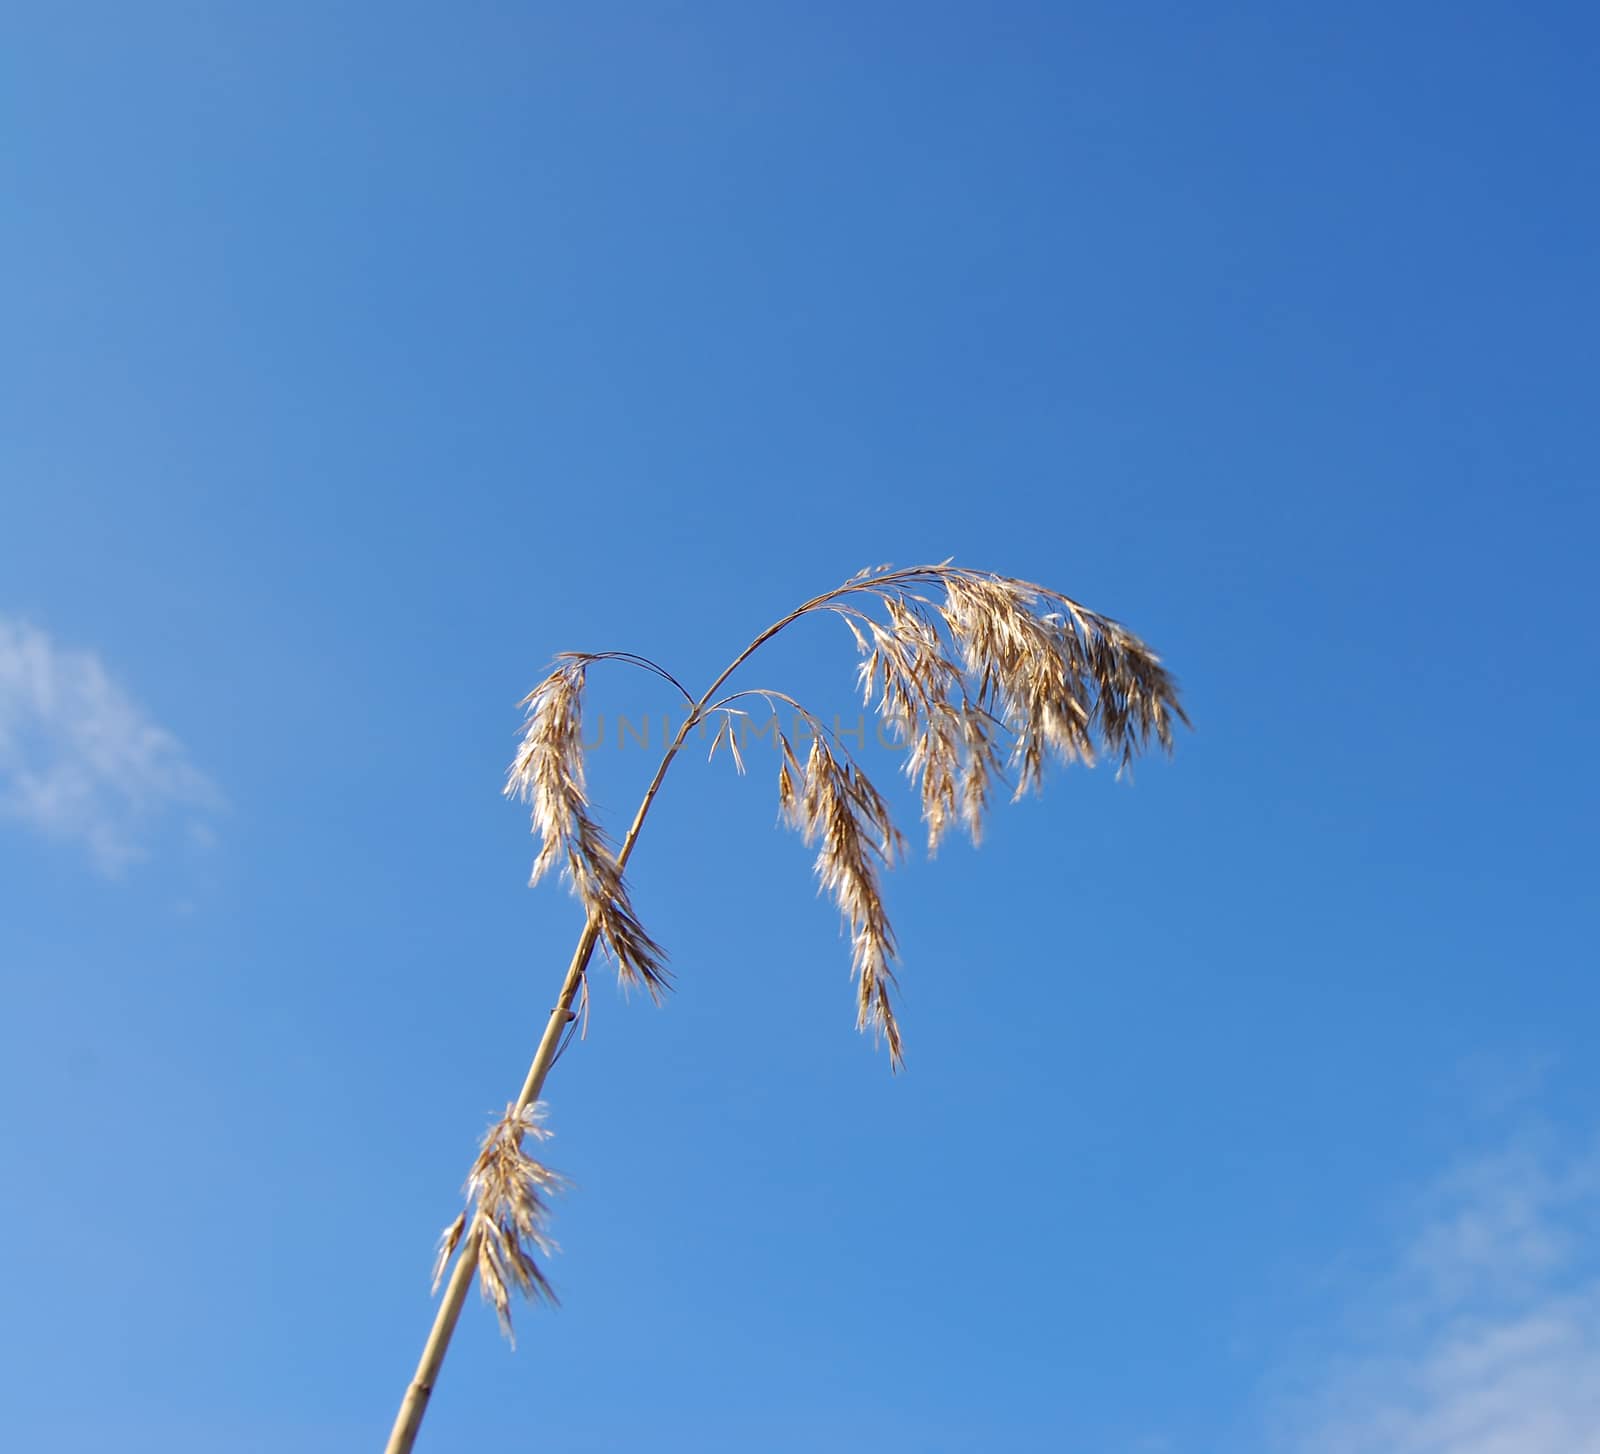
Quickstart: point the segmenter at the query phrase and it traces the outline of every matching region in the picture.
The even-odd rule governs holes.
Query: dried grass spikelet
[[[523,1150],[524,1138],[546,1139],[549,1133],[542,1123],[544,1107],[540,1104],[527,1107],[519,1115],[511,1104],[485,1135],[464,1189],[472,1212],[470,1229],[477,1237],[477,1270],[483,1298],[494,1306],[503,1334],[515,1345],[510,1309],[511,1293],[555,1303],[558,1299],[533,1254],[551,1255],[557,1248],[546,1232],[549,1215],[548,1196],[566,1186],[563,1178]],[[452,1254],[470,1227],[464,1212],[442,1234],[433,1275],[436,1290]]]
[[[960,824],[977,844],[994,783],[1015,772],[1014,798],[1041,787],[1048,757],[1092,765],[1102,750],[1119,758],[1119,772],[1154,740],[1170,754],[1174,719],[1187,723],[1174,682],[1149,647],[1120,625],[1043,586],[945,564],[899,571],[877,566],[804,608],[830,610],[845,620],[863,657],[857,675],[865,697],[908,747],[905,769],[917,789],[931,853],[952,824]],[[894,940],[879,892],[878,869],[892,866],[900,841],[882,799],[854,762],[841,763],[808,713],[814,735],[812,754],[802,770],[786,742],[779,777],[779,811],[811,841],[822,840],[816,869],[850,926],[858,994],[858,1024],[883,1033],[896,1068],[903,1060],[890,997]],[[863,596],[882,609],[882,618],[858,603]]]
[[[800,703],[780,692],[745,689],[711,702],[716,688],[770,638],[802,616],[828,610],[846,621],[862,656],[857,677],[866,700],[902,738],[931,853],[953,825],[979,842],[995,784],[1014,776],[1013,798],[1041,788],[1048,760],[1093,764],[1102,753],[1117,757],[1120,772],[1153,742],[1171,752],[1174,720],[1187,723],[1174,682],[1151,650],[1125,627],[1046,587],[946,563],[908,568],[876,567],[803,605],[754,640],[698,703],[658,664],[626,653],[568,654],[525,700],[528,723],[505,790],[530,801],[540,845],[532,882],[558,863],[583,902],[624,984],[642,983],[656,996],[667,983],[663,952],[644,931],[630,905],[618,860],[589,811],[584,785],[580,700],[589,663],[616,658],[653,671],[676,687],[692,705],[683,730],[721,714],[712,755],[725,743],[741,773],[745,766],[732,703],[749,695],[792,706],[807,722],[813,741],[804,765],[780,733],[779,805],[782,817],[819,848],[815,871],[840,910],[851,936],[858,1025],[882,1035],[898,1068],[903,1050],[891,1000],[895,939],[880,893],[880,877],[903,849],[884,800],[849,752]]]
[[[847,623],[863,656],[857,675],[865,698],[900,735],[909,749],[905,770],[920,790],[922,817],[927,827],[930,851],[935,851],[946,829],[956,820],[964,824],[976,843],[981,836],[981,820],[988,803],[988,781],[999,772],[990,718],[972,699],[959,666],[952,661],[934,621],[920,601],[886,593],[887,625],[854,608],[834,607]]]
[[[1186,722],[1173,681],[1149,648],[1119,624],[1087,610],[1062,595],[1024,582],[961,572],[943,579],[946,598],[940,614],[962,655],[966,679],[979,707],[998,715],[1014,738],[1010,764],[1019,771],[1016,795],[1041,787],[1046,755],[1093,765],[1100,745],[1119,756],[1119,772],[1154,738],[1170,753],[1173,717]]]
[[[1007,739],[1006,765],[1018,774],[1014,797],[1041,788],[1047,757],[1093,764],[1102,748],[1119,757],[1119,771],[1154,740],[1171,752],[1173,719],[1186,722],[1175,684],[1151,649],[1120,625],[1043,586],[948,564],[905,571],[868,573],[818,603],[844,617],[863,656],[858,675],[868,701],[903,733],[910,747],[906,770],[919,785],[931,849],[956,819],[977,839],[992,780],[1002,777],[999,739]],[[881,601],[888,621],[881,622],[850,600],[864,593]],[[943,590],[942,603],[920,592],[929,586]]]
[[[802,767],[788,738],[780,733],[779,801],[783,817],[801,832],[806,844],[818,843],[816,869],[822,888],[832,895],[851,932],[852,968],[857,988],[857,1028],[870,1028],[887,1042],[892,1064],[898,1067],[903,1061],[902,1043],[890,996],[894,980],[895,939],[880,892],[879,869],[892,867],[905,843],[891,820],[886,802],[856,763],[841,759],[827,746],[820,723],[811,720],[812,746]]]
[[[531,803],[533,828],[542,843],[529,882],[535,885],[557,863],[597,927],[599,940],[614,963],[624,988],[641,984],[657,999],[668,984],[664,950],[647,934],[632,908],[624,878],[612,847],[590,812],[586,793],[582,736],[582,695],[589,655],[566,654],[558,658],[559,665],[521,703],[528,715],[522,741],[510,768],[505,793]]]

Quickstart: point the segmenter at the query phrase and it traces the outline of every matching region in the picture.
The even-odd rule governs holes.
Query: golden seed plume
[[[856,763],[840,760],[825,740],[820,722],[811,721],[812,745],[802,767],[787,736],[780,734],[779,802],[784,819],[801,832],[806,844],[819,844],[816,869],[822,888],[831,894],[851,931],[852,969],[857,989],[857,1025],[886,1039],[893,1066],[902,1064],[901,1039],[890,996],[896,943],[880,892],[879,869],[892,867],[904,845],[883,798]]]
[[[442,1233],[434,1271],[435,1290],[456,1247],[467,1233],[477,1237],[477,1271],[483,1298],[494,1306],[503,1333],[515,1345],[510,1308],[512,1292],[553,1303],[558,1301],[534,1254],[549,1255],[557,1249],[548,1235],[549,1195],[565,1187],[564,1178],[525,1152],[523,1138],[545,1139],[550,1135],[542,1124],[544,1109],[542,1104],[526,1107],[519,1115],[510,1104],[485,1135],[465,1187],[472,1217],[461,1214]]]
[[[918,790],[931,854],[951,825],[959,823],[977,844],[994,782],[1016,773],[1015,798],[1042,787],[1047,758],[1092,765],[1101,749],[1119,757],[1119,772],[1153,740],[1170,754],[1174,719],[1187,723],[1174,682],[1149,647],[1120,625],[1043,586],[945,563],[905,570],[874,566],[801,610],[829,610],[845,620],[861,655],[857,678],[865,697],[908,750],[904,769]],[[879,796],[854,765],[842,769],[827,750],[816,756],[822,733],[813,723],[814,747],[803,774],[786,749],[779,775],[779,813],[822,846],[816,868],[851,928],[858,993],[858,1023],[884,1033],[895,1067],[902,1062],[901,1042],[889,997],[895,940],[880,899],[877,868],[890,866],[899,839]]]
[[[590,812],[585,783],[581,702],[589,656],[569,653],[557,659],[560,664],[521,703],[527,715],[521,746],[510,767],[505,793],[531,803],[533,829],[542,842],[529,881],[534,885],[557,863],[598,929],[599,938],[625,987],[641,984],[657,999],[668,983],[664,951],[645,931],[632,908],[623,874],[611,845]]]
[[[866,700],[906,747],[905,769],[917,792],[930,853],[956,825],[978,843],[995,784],[1014,776],[1013,798],[1041,788],[1049,759],[1093,765],[1100,755],[1115,756],[1120,771],[1154,743],[1170,754],[1175,721],[1187,724],[1175,683],[1154,653],[1125,627],[1046,587],[946,562],[909,568],[873,567],[807,603],[756,639],[717,684],[773,635],[804,616],[827,610],[846,622],[861,655],[857,678]],[[693,702],[687,727],[721,714],[711,754],[726,742],[738,770],[745,770],[733,702],[755,695],[796,709],[813,735],[804,763],[781,733],[778,795],[781,818],[817,847],[816,872],[850,930],[858,1025],[886,1039],[893,1066],[902,1064],[902,1043],[891,1000],[895,939],[881,895],[880,873],[893,865],[904,846],[883,798],[851,755],[800,703],[780,692],[744,688],[720,700]],[[558,863],[593,919],[624,984],[642,983],[656,996],[666,983],[663,952],[642,928],[631,906],[617,859],[590,813],[584,785],[580,702],[588,663],[617,658],[653,671],[685,693],[680,683],[655,663],[623,653],[566,656],[525,701],[528,724],[505,791],[528,800],[541,845],[531,880]]]

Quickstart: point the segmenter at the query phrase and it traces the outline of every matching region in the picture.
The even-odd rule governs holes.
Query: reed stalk
[[[902,1042],[891,999],[895,941],[880,892],[880,870],[893,866],[905,847],[884,800],[855,760],[802,703],[772,688],[747,688],[719,699],[724,684],[765,644],[800,618],[824,611],[844,620],[862,657],[857,676],[866,700],[902,735],[932,852],[948,827],[959,825],[978,841],[992,783],[1016,771],[1015,797],[1040,787],[1047,757],[1091,764],[1107,748],[1125,765],[1153,740],[1170,753],[1174,720],[1187,723],[1174,682],[1147,646],[1119,624],[1045,587],[944,562],[938,565],[871,569],[797,607],[756,636],[696,700],[660,665],[628,652],[566,653],[523,703],[529,718],[506,790],[532,802],[533,826],[541,841],[531,883],[557,865],[586,909],[586,920],[518,1097],[490,1129],[466,1183],[471,1208],[444,1230],[434,1277],[446,1287],[386,1446],[386,1454],[412,1451],[465,1300],[476,1277],[509,1336],[511,1291],[554,1300],[534,1252],[546,1253],[544,1197],[561,1179],[522,1148],[526,1135],[541,1136],[538,1097],[574,1020],[586,1003],[588,966],[597,947],[603,948],[624,984],[642,985],[658,999],[669,985],[664,955],[633,912],[623,874],[654,800],[691,730],[719,715],[712,756],[724,741],[742,772],[734,702],[754,697],[789,706],[812,735],[804,761],[781,731],[778,795],[782,818],[819,847],[816,869],[851,931],[858,1025],[886,1041],[893,1069],[903,1064]],[[641,667],[673,684],[690,708],[656,768],[631,824],[615,852],[590,814],[584,781],[580,699],[589,666],[610,660]]]

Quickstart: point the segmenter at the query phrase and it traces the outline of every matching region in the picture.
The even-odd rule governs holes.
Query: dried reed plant
[[[449,1274],[438,1313],[387,1445],[388,1454],[410,1452],[473,1277],[511,1335],[510,1294],[555,1300],[535,1254],[548,1255],[547,1201],[562,1179],[524,1151],[524,1138],[545,1136],[538,1095],[587,998],[587,971],[596,946],[605,951],[624,986],[642,986],[657,999],[669,985],[664,952],[644,929],[630,901],[624,870],[657,792],[692,729],[717,719],[712,755],[725,743],[742,772],[736,717],[752,697],[789,707],[811,735],[803,757],[781,731],[777,791],[780,818],[818,849],[814,869],[850,931],[857,1025],[885,1042],[892,1068],[903,1064],[903,1045],[892,998],[896,944],[882,893],[882,875],[906,849],[885,799],[854,757],[802,702],[771,688],[748,687],[719,696],[726,683],[763,645],[802,617],[830,613],[846,623],[860,655],[857,680],[866,700],[908,749],[904,765],[918,795],[930,853],[953,825],[978,842],[995,785],[1014,775],[1013,797],[1041,789],[1048,759],[1092,764],[1104,753],[1124,767],[1153,744],[1171,753],[1175,722],[1187,723],[1174,682],[1151,650],[1123,626],[1044,586],[946,563],[908,568],[875,567],[802,605],[761,632],[696,699],[656,662],[624,652],[566,653],[523,702],[527,722],[504,790],[528,802],[538,846],[531,883],[557,867],[584,908],[585,924],[520,1094],[490,1129],[467,1179],[468,1207],[441,1236],[434,1287]],[[590,667],[610,660],[640,667],[670,682],[689,706],[685,719],[658,765],[627,833],[615,849],[594,818],[586,790],[581,724],[583,692]]]

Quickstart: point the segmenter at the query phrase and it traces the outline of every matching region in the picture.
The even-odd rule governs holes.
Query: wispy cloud
[[[1595,1213],[1600,1202],[1600,1158],[1561,1154],[1536,1137],[1462,1166],[1433,1188],[1419,1233],[1407,1246],[1334,1371],[1325,1363],[1313,1396],[1298,1403],[1277,1446],[1300,1454],[1600,1454],[1600,1262],[1594,1250]]]
[[[157,723],[114,682],[94,652],[63,647],[35,626],[0,616],[0,817],[57,839],[80,844],[103,871],[114,874],[145,855],[151,833],[173,814],[186,817],[191,832],[206,832],[204,816],[220,807],[222,797],[210,780],[192,765],[179,739]]]

